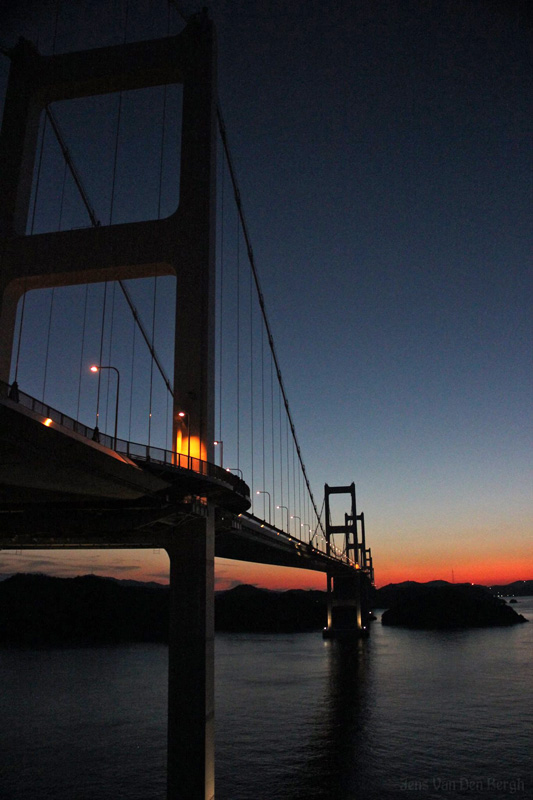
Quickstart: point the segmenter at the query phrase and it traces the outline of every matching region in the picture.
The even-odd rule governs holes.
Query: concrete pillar
[[[366,634],[368,622],[365,616],[363,596],[364,590],[364,584],[367,580],[360,570],[350,575],[328,575],[327,614],[327,626],[324,630],[324,638],[331,638]]]
[[[176,546],[168,549],[170,561],[170,612],[168,710],[168,771],[167,800],[213,800],[214,796],[214,531],[214,509],[210,508],[207,517],[193,520],[176,532]]]

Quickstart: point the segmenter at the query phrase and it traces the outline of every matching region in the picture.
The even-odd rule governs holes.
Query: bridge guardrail
[[[250,496],[246,482],[236,475],[216,465],[198,458],[166,449],[120,439],[115,440],[113,436],[108,435],[86,425],[42,402],[20,390],[15,382],[10,385],[0,380],[0,396],[11,400],[39,415],[51,420],[65,428],[102,445],[133,460],[138,460],[186,470],[230,484],[234,491],[246,497]]]

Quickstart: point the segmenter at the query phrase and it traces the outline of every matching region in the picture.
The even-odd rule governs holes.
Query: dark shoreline
[[[100,645],[133,642],[166,642],[168,633],[168,588],[161,584],[148,584],[87,575],[74,578],[59,578],[38,574],[16,574],[0,582],[0,645],[22,646]],[[458,585],[436,581],[426,584],[408,582],[373,590],[373,608],[395,609],[385,613],[383,623],[423,628],[473,627],[514,624],[525,620],[502,600],[496,600],[492,592],[519,595],[517,588],[533,595],[533,580],[501,587],[473,587],[469,584]],[[217,632],[288,633],[323,630],[326,619],[326,593],[318,590],[273,591],[245,585],[215,594],[215,628]]]

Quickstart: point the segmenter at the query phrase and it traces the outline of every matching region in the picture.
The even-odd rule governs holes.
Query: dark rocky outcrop
[[[399,600],[382,615],[382,624],[422,629],[444,629],[499,626],[508,626],[528,621],[522,616],[518,614],[503,601],[496,597],[485,587],[467,584],[455,585],[450,584],[444,585],[417,584],[405,588]]]

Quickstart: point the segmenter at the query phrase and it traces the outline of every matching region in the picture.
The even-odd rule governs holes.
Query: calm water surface
[[[392,800],[396,798],[533,798],[533,671],[533,623],[512,628],[449,632],[421,632],[382,627],[377,621],[368,640],[347,648],[321,639],[321,635],[217,635],[217,800],[365,800]],[[99,648],[32,650],[0,650],[1,697],[0,800],[116,800],[163,800],[165,793],[166,648],[156,644]],[[533,598],[521,598],[515,608],[533,621]]]

